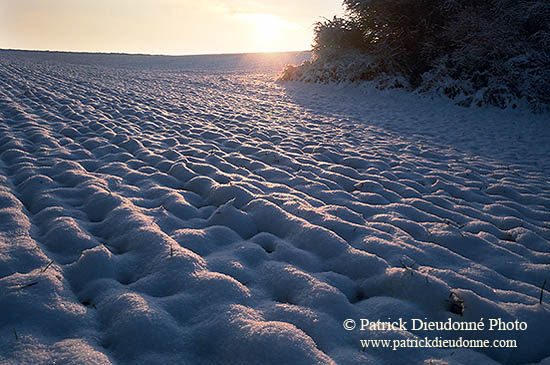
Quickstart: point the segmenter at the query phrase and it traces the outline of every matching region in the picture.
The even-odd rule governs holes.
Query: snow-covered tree
[[[292,76],[287,74],[283,78],[308,81],[326,81],[387,80],[389,76],[400,79],[398,83],[378,82],[384,86],[402,86],[423,92],[437,91],[457,100],[461,105],[488,104],[504,107],[516,106],[522,102],[528,104],[533,110],[544,111],[550,107],[550,1],[537,0],[344,0],[345,16],[341,18],[336,17],[316,24],[313,48],[314,58],[293,70]]]

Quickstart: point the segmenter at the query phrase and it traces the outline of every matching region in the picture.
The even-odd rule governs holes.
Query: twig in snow
[[[542,304],[543,296],[543,294],[545,286],[547,280],[545,279],[542,285],[540,295],[539,304]]]
[[[54,261],[53,260],[49,262],[41,271],[43,273],[52,265]]]
[[[24,289],[35,285],[38,284],[38,281],[34,282],[33,282],[26,284],[20,285],[16,287],[17,290]]]
[[[408,265],[406,264],[401,260],[400,261],[401,264],[405,270],[410,272],[412,277],[414,271],[414,267],[416,264],[417,263],[413,261],[413,263]]]

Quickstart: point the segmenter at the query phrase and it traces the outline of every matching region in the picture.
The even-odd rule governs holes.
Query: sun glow
[[[287,32],[291,30],[292,24],[280,19],[278,16],[270,14],[250,13],[246,13],[237,15],[250,24],[250,29],[253,34],[253,37],[261,50],[269,50],[279,48],[280,44],[283,40],[281,36],[283,32]]]
[[[313,35],[313,24],[324,17],[331,17],[341,11],[341,1],[329,0],[223,0],[200,1],[192,0],[26,0],[0,0],[0,48],[102,52],[144,53],[177,55],[192,54],[266,52],[306,50],[310,48]]]

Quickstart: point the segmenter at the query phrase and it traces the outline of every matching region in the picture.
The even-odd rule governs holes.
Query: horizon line
[[[200,56],[211,56],[234,55],[259,54],[276,54],[289,53],[312,52],[312,49],[306,50],[277,51],[270,51],[264,52],[260,51],[242,52],[211,53],[182,54],[175,55],[165,54],[157,54],[121,52],[91,51],[81,51],[59,50],[30,49],[5,48],[0,47],[0,51],[30,52],[55,53],[81,54],[86,55],[96,54],[101,55],[110,55],[139,56],[162,57],[177,57]]]

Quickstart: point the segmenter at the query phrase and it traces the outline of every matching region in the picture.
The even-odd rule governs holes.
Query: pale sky
[[[0,48],[7,49],[57,50],[72,51],[140,53],[176,55],[222,53],[289,51],[310,49],[313,36],[313,24],[325,17],[342,14],[341,0],[212,0],[208,1],[188,0],[0,0]]]

